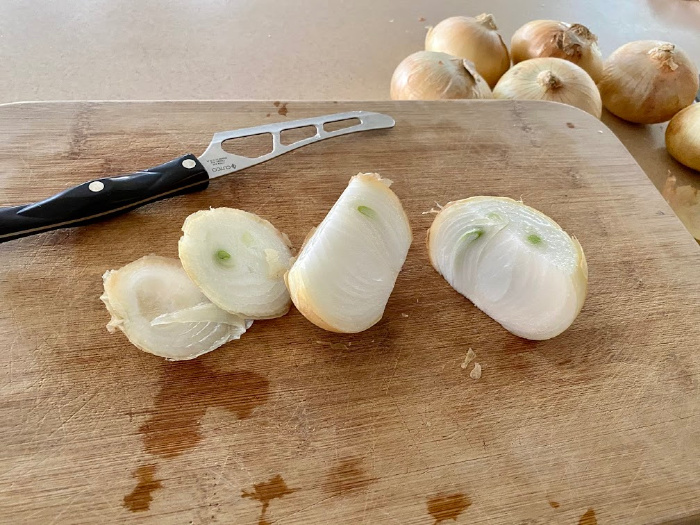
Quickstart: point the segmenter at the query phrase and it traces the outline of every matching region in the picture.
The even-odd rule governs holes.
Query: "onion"
[[[542,340],[554,337],[566,330],[574,321],[583,305],[587,288],[587,265],[583,251],[578,241],[570,236],[554,221],[542,213],[509,198],[479,196],[449,203],[435,218],[428,233],[428,249],[432,265],[454,289],[468,298],[479,308],[514,334],[527,339]]]
[[[212,303],[227,311],[249,319],[267,319],[282,316],[288,312],[291,302],[282,277],[291,265],[292,256],[288,239],[267,221],[249,212],[228,208],[217,208],[197,212],[187,217],[182,228],[184,233],[179,242],[179,255],[186,272]]]
[[[118,328],[126,335],[130,342],[143,351],[172,360],[191,359],[215,349],[229,341],[239,338],[251,324],[241,317],[223,311],[211,303],[188,277],[178,260],[151,255],[144,257],[117,270],[108,271],[103,275],[104,293],[101,298],[112,317],[106,328],[113,334]]]
[[[466,60],[454,57],[445,53],[426,51],[419,51],[409,56],[398,65],[392,76],[390,96],[394,100],[427,100],[450,99],[478,99],[491,98],[491,91],[485,81],[475,70],[473,64]]]
[[[692,103],[699,86],[698,71],[685,52],[673,44],[665,42],[647,40],[631,42],[617,49],[606,61],[602,80],[598,83],[604,106],[613,114],[625,120],[636,123],[647,124],[664,122],[670,119],[678,112]]]
[[[511,41],[511,53],[514,64],[533,58],[553,57],[567,60],[576,64],[586,71],[595,82],[599,81],[603,72],[603,58],[597,43],[597,37],[586,27],[580,24],[572,24],[550,20],[536,20],[527,23],[518,29],[514,34]]]
[[[412,241],[410,224],[398,198],[389,188],[391,181],[376,174],[359,174],[351,179],[348,186],[317,228],[306,241],[298,257],[285,277],[294,305],[311,322],[326,330],[343,333],[355,333],[368,329],[380,320]]]
[[[459,16],[448,18],[442,21],[434,27],[429,28],[425,42],[425,50],[442,52],[471,61],[480,75],[484,78],[491,88],[495,86],[499,79],[510,67],[510,56],[506,45],[497,30],[494,18],[491,14],[481,14],[475,18]]]
[[[667,150],[676,160],[690,168],[700,171],[700,104],[694,104],[678,112],[671,120],[666,130],[665,138]]]
[[[602,110],[601,97],[595,84],[589,75],[581,68],[571,62],[557,58],[537,58],[524,61],[514,66],[503,76],[494,89],[493,96],[498,99],[540,100],[564,103],[578,108],[589,113],[597,118],[601,118]]]

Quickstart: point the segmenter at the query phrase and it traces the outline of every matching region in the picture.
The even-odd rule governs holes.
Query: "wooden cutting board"
[[[0,491],[0,516],[12,523],[218,523],[253,524],[638,523],[698,523],[700,508],[700,249],[622,145],[600,122],[573,108],[555,104],[487,101],[431,103],[130,102],[17,104],[0,107],[0,205],[31,202],[88,179],[146,168],[188,152],[201,153],[215,131],[356,109],[386,112],[396,118],[395,129],[362,133],[321,142],[213,182],[207,191],[160,202],[104,223],[0,244]],[[212,206],[240,207],[269,219],[299,246],[309,229],[321,221],[352,175],[372,170],[392,179],[414,228],[414,242],[382,321],[364,333],[345,337],[321,331],[294,310],[279,320],[256,322],[243,338],[192,362],[171,363],[137,350],[123,336],[106,333],[107,313],[100,301],[102,273],[150,253],[176,257],[181,224],[189,213]],[[547,213],[581,241],[588,259],[591,286],[584,309],[571,329],[553,340],[532,343],[509,334],[456,292],[429,266],[424,241],[435,204],[478,194],[511,196]],[[460,366],[470,347],[484,371],[477,381]]]

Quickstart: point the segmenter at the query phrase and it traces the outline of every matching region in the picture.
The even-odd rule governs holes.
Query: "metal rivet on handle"
[[[94,181],[92,181],[88,186],[89,190],[93,192],[98,192],[104,189],[104,183],[98,180]]]
[[[190,169],[195,167],[196,166],[196,162],[192,159],[186,159],[182,162],[182,166],[187,169]]]

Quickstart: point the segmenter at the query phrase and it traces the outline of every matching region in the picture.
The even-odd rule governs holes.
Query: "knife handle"
[[[0,208],[0,242],[6,241],[52,230],[77,226],[99,221],[114,216],[155,201],[181,194],[202,190],[208,186],[209,176],[205,169],[195,156],[189,154],[164,164],[142,171],[117,177],[96,179],[68,189],[39,202],[21,206]]]

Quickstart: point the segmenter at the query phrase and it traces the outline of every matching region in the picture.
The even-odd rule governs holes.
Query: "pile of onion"
[[[524,61],[514,66],[503,76],[494,89],[493,97],[499,99],[536,100],[559,102],[573,106],[589,113],[597,118],[601,118],[602,106],[600,94],[595,84],[589,75],[581,68],[571,62],[557,58],[537,58]]]
[[[434,27],[429,28],[425,42],[425,50],[442,52],[471,61],[480,75],[484,78],[491,88],[495,86],[499,79],[510,67],[510,57],[507,47],[499,33],[492,14],[482,14],[474,18],[461,16],[452,17],[442,21]]]
[[[511,41],[511,54],[514,64],[530,59],[551,57],[567,60],[576,64],[586,71],[596,83],[601,79],[603,72],[603,58],[597,43],[597,37],[586,27],[580,24],[570,24],[563,22],[551,20],[536,20],[527,23],[518,29],[514,34]]]
[[[393,100],[428,100],[451,99],[483,99],[492,97],[490,88],[469,61],[443,53],[427,51],[419,51],[409,56],[400,63],[394,72],[391,81],[391,88],[390,95]]]
[[[664,122],[672,118],[678,112],[692,103],[699,87],[698,70],[683,50],[671,43],[658,41],[647,40],[631,42],[617,49],[606,61],[603,76],[598,85],[604,105],[611,113],[627,121],[643,124],[648,124]]]

